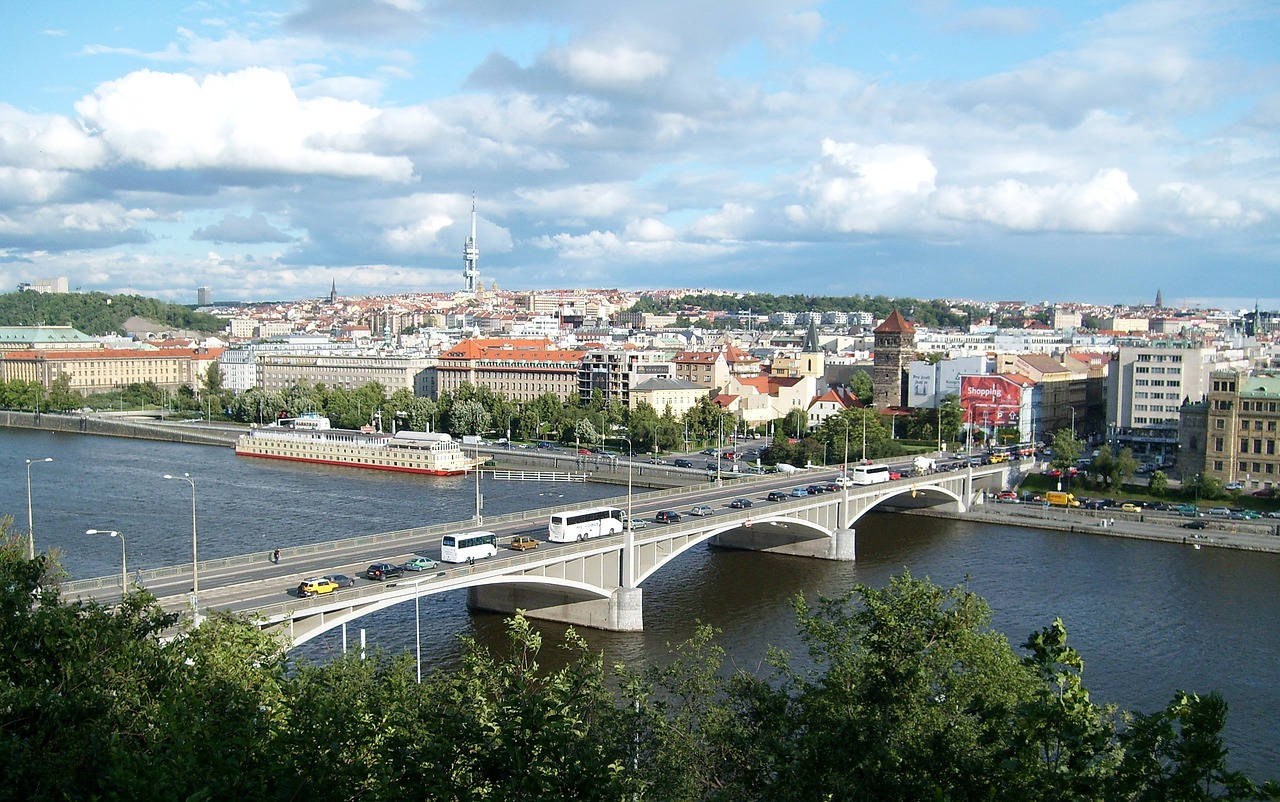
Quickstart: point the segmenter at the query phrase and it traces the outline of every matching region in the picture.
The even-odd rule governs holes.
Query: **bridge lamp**
[[[122,602],[127,591],[127,560],[125,543],[125,539],[122,533],[116,530],[107,530],[89,529],[84,533],[87,535],[105,534],[113,537],[119,537],[121,543],[122,571],[121,578]]]
[[[192,547],[193,563],[193,578],[192,597],[193,605],[198,611],[198,557],[196,503],[196,488],[195,481],[187,472],[179,476],[166,474],[162,477],[166,480],[178,479],[187,482],[191,488]]]
[[[31,480],[31,466],[36,463],[48,463],[53,461],[52,457],[40,459],[26,459],[27,483],[28,519],[28,558],[33,560],[35,556],[32,505]]]

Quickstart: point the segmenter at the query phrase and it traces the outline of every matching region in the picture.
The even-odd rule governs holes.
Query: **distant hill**
[[[125,321],[134,317],[143,318],[165,327],[207,334],[222,332],[226,326],[226,320],[212,315],[196,312],[190,308],[136,295],[110,295],[103,293],[41,293],[28,291],[0,294],[0,326],[68,325],[88,335],[125,334]]]
[[[896,308],[912,321],[927,326],[961,326],[968,318],[945,301],[937,300],[924,300],[907,297],[893,298],[863,295],[844,297],[753,293],[742,295],[709,293],[686,295],[667,299],[645,296],[628,311],[673,314],[690,307],[708,310],[735,312],[748,309],[756,314],[841,311],[846,312],[870,312],[878,319],[884,319]]]

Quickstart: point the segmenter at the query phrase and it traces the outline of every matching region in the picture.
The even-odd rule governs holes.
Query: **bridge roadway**
[[[767,492],[833,481],[838,471],[818,470],[740,478],[686,488],[631,494],[635,520],[648,522],[632,532],[567,544],[546,541],[548,517],[554,512],[583,507],[579,504],[545,508],[489,518],[363,536],[287,549],[277,565],[264,552],[201,562],[198,610],[191,596],[191,564],[154,569],[129,578],[156,595],[164,608],[190,615],[225,610],[246,614],[297,645],[375,611],[427,595],[467,589],[469,608],[525,615],[621,632],[642,630],[642,582],[691,547],[707,541],[717,546],[840,560],[854,560],[854,523],[872,508],[936,507],[961,513],[1005,486],[1011,466],[1004,464],[944,472],[772,502],[766,500]],[[403,563],[417,555],[439,559],[441,536],[484,528],[499,535],[500,554],[472,565],[441,564],[438,570],[406,574],[386,583],[363,579],[364,569],[373,562]],[[63,596],[112,602],[121,596],[118,575],[65,583]],[[296,587],[304,578],[340,572],[356,578],[356,586],[308,599],[297,598]],[[536,549],[518,553],[501,547],[515,534],[531,535],[540,541]],[[668,509],[680,512],[682,521],[670,524],[655,523],[654,513]],[[626,495],[593,503],[627,509]],[[712,506],[713,514],[700,517],[688,515],[692,505]],[[729,502],[740,497],[752,500],[750,509],[730,509]]]

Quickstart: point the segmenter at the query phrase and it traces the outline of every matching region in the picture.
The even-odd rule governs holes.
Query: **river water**
[[[775,555],[694,548],[644,584],[644,633],[583,632],[592,647],[604,651],[606,663],[662,661],[670,646],[691,636],[699,621],[716,626],[732,666],[759,671],[769,644],[800,654],[790,602],[797,594],[840,594],[856,583],[880,586],[905,570],[947,587],[963,583],[990,602],[995,625],[1017,647],[1028,634],[1061,616],[1086,663],[1085,680],[1095,699],[1146,713],[1165,705],[1176,691],[1221,691],[1231,706],[1227,734],[1232,766],[1259,778],[1275,774],[1280,761],[1280,659],[1280,556],[1019,528],[994,524],[889,514],[868,516],[858,526],[856,563],[839,563]],[[38,550],[57,548],[72,577],[107,575],[120,571],[120,542],[107,536],[83,534],[89,528],[123,531],[130,571],[190,561],[191,489],[186,482],[162,480],[162,475],[189,472],[196,482],[200,557],[206,559],[471,517],[475,509],[473,478],[432,478],[236,458],[231,449],[0,428],[0,513],[12,513],[16,530],[26,531],[26,459],[55,459],[30,466],[33,519]],[[463,635],[501,646],[503,617],[466,612],[464,592],[422,598],[419,613],[424,671],[456,665]],[[482,487],[485,515],[618,495],[617,487],[559,483],[499,483],[486,480]],[[361,619],[367,645],[397,652],[416,649],[414,605],[406,604]],[[342,633],[335,632],[299,648],[300,655],[320,661],[342,649]],[[565,628],[540,623],[549,647]],[[346,634],[350,649],[361,635],[353,626]]]

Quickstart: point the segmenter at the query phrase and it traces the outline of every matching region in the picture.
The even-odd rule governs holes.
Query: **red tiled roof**
[[[905,319],[896,308],[882,324],[874,329],[874,333],[915,333],[915,326]]]

